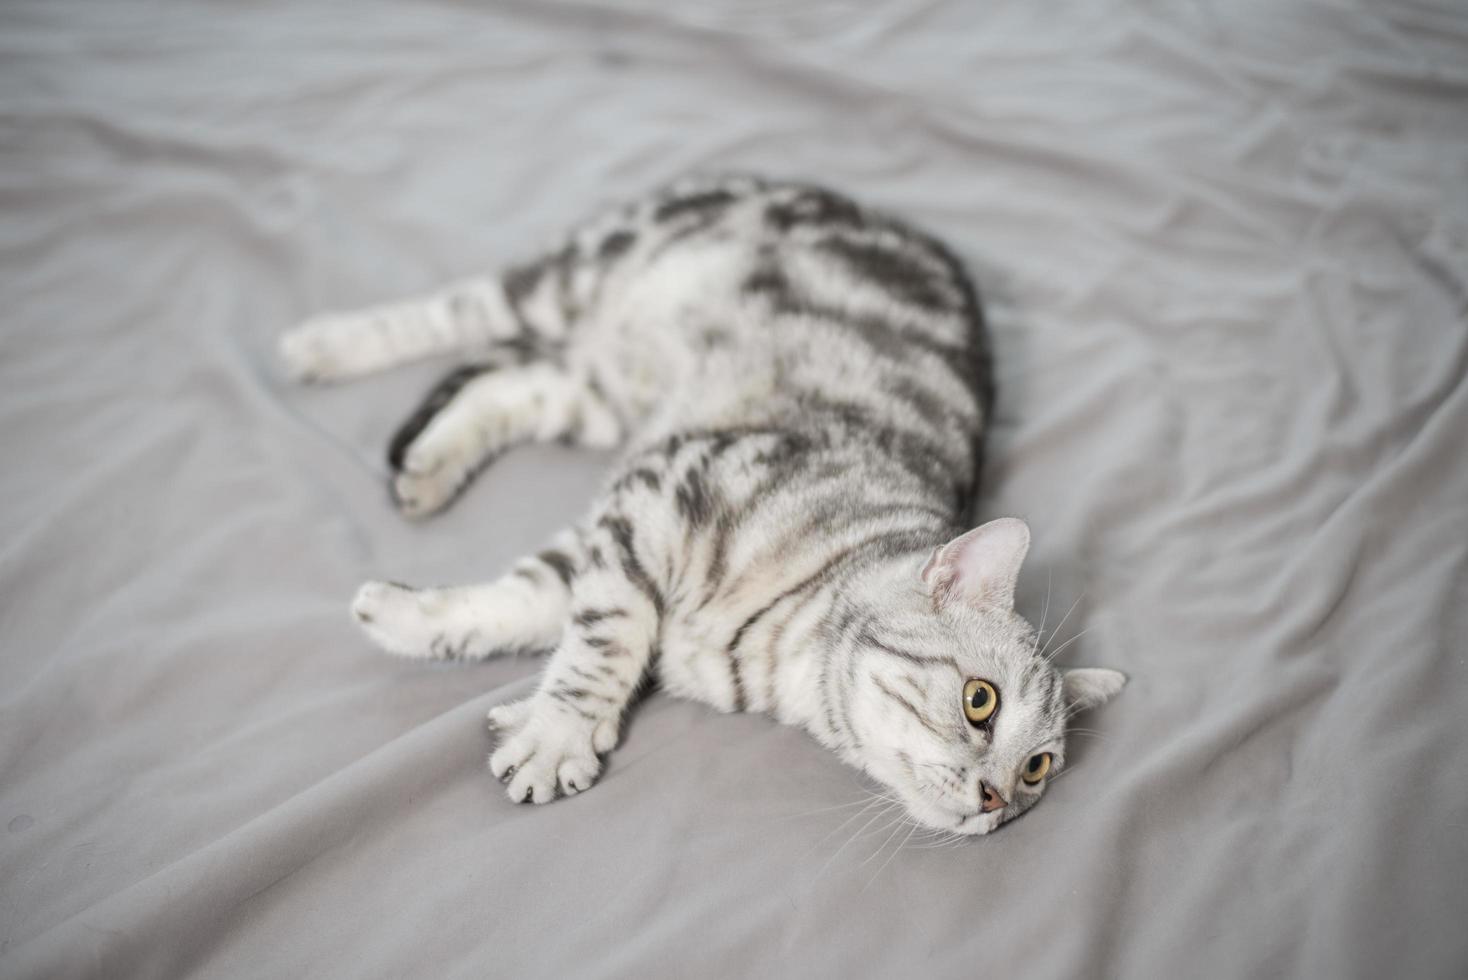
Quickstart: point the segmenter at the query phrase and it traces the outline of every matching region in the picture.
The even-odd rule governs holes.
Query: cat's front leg
[[[416,589],[396,583],[372,581],[361,586],[352,604],[352,614],[369,637],[381,650],[414,659],[480,660],[504,652],[543,652],[554,648],[560,640],[571,603],[571,584],[583,559],[580,534],[568,528],[553,538],[549,547],[516,563],[513,571],[489,583],[445,588]]]
[[[630,534],[620,524],[600,525],[589,535],[586,566],[574,581],[571,619],[548,663],[535,694],[525,701],[499,707],[490,713],[490,723],[501,731],[504,739],[489,760],[492,773],[506,783],[509,797],[516,802],[546,803],[560,795],[571,795],[589,788],[600,774],[603,756],[618,742],[622,716],[649,668],[662,614],[662,597],[637,558]]]

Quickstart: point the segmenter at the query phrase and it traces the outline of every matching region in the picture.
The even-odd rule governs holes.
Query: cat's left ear
[[[991,605],[1012,611],[1017,577],[1030,544],[1030,532],[1024,521],[1013,518],[1001,518],[982,525],[956,538],[936,551],[923,570],[922,578],[938,606],[959,600],[972,605]]]
[[[1120,691],[1127,681],[1126,675],[1117,670],[1104,668],[1076,668],[1063,671],[1063,692],[1065,700],[1070,709],[1075,712],[1097,707],[1109,701]]]

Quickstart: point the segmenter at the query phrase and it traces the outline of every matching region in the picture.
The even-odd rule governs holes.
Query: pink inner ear
[[[935,550],[922,570],[921,578],[933,599],[936,606],[941,607],[953,599],[958,573],[954,563],[956,552],[952,545],[961,539],[957,540]]]
[[[939,606],[957,598],[974,605],[997,605],[1012,608],[1016,579],[1028,549],[1030,537],[1028,528],[1022,520],[1003,517],[967,532],[936,551],[923,570],[922,577]]]
[[[934,579],[939,559],[943,549],[940,548],[935,550],[923,568],[920,576],[922,581],[931,588],[934,583]]]

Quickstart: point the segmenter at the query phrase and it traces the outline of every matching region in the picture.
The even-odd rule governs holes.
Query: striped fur
[[[514,445],[535,440],[626,449],[591,514],[496,582],[429,591],[371,582],[359,592],[353,610],[372,640],[391,652],[416,657],[475,659],[508,650],[552,650],[536,694],[490,713],[503,738],[490,763],[514,799],[543,802],[590,787],[635,695],[647,682],[726,711],[761,711],[804,729],[898,793],[918,822],[962,833],[985,833],[1034,804],[1045,784],[1025,785],[1019,771],[1044,751],[1060,772],[1067,707],[1099,703],[1121,686],[1116,672],[1077,673],[1072,684],[1035,652],[1035,631],[1013,611],[1013,580],[1029,538],[1008,521],[960,534],[978,475],[978,452],[991,399],[988,354],[978,301],[960,264],[938,241],[821,188],[735,177],[692,179],[588,222],[542,259],[414,301],[310,320],[282,338],[282,355],[298,378],[321,381],[352,377],[413,358],[452,351],[473,359],[439,383],[390,444],[394,496],[405,516],[425,516],[448,504],[480,468]],[[1000,710],[983,726],[965,719],[961,689],[974,676],[1000,690]],[[986,788],[1004,807],[983,810]]]

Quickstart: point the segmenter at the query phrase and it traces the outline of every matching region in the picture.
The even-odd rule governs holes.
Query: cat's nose
[[[982,812],[986,813],[1001,809],[1007,806],[1007,802],[1004,798],[995,788],[985,781],[981,781],[981,786],[983,797]]]

